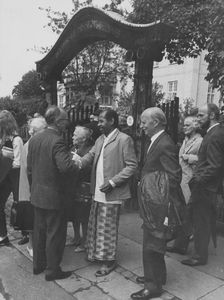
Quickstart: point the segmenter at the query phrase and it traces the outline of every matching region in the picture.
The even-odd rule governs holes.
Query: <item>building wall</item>
[[[175,63],[176,64],[170,64],[168,60],[164,59],[159,63],[154,63],[153,76],[153,80],[159,82],[163,87],[163,92],[166,92],[165,98],[168,99],[169,97],[168,83],[172,81],[177,81],[177,90],[176,94],[180,99],[180,103],[183,103],[183,99],[190,98],[194,100],[196,106],[200,106],[207,103],[207,99],[209,83],[205,79],[207,72],[207,64],[204,59],[205,51],[200,56],[194,59],[192,58],[186,58],[183,64],[179,65]],[[213,90],[214,96],[212,102],[219,105],[219,100],[220,94],[218,90]]]

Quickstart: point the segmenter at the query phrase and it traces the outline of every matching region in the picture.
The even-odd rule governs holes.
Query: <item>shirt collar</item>
[[[166,130],[163,129],[161,130],[155,134],[151,137],[151,143],[152,143]]]
[[[109,136],[105,136],[104,134],[104,141],[108,141],[113,135],[116,131],[118,129],[116,128],[109,134],[107,135]]]
[[[218,125],[219,125],[219,123],[215,123],[217,124],[214,124],[208,128],[207,132],[208,132],[214,127]]]

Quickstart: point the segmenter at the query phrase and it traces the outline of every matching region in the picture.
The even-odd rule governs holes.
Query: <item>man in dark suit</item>
[[[55,106],[51,106],[46,110],[45,118],[48,125],[47,129],[31,138],[29,144],[27,162],[27,169],[29,181],[31,185],[31,202],[34,207],[34,225],[33,248],[33,270],[34,274],[38,274],[42,272],[46,269],[45,279],[48,281],[65,278],[71,275],[71,272],[63,272],[60,267],[65,244],[66,236],[65,202],[63,181],[64,175],[77,169],[71,158],[61,135],[68,123],[67,113],[63,110]]]
[[[162,293],[162,286],[166,281],[166,267],[164,257],[166,249],[166,235],[167,223],[170,223],[168,209],[171,202],[179,212],[181,207],[185,205],[183,196],[180,185],[181,179],[181,168],[178,162],[178,150],[174,143],[165,131],[166,123],[166,118],[162,110],[156,107],[145,109],[141,116],[141,127],[145,133],[151,140],[151,142],[148,148],[141,174],[141,180],[139,186],[139,203],[141,215],[143,219],[143,259],[144,277],[137,277],[137,283],[144,283],[145,288],[131,295],[131,299],[146,300],[156,297],[159,297]]]
[[[224,129],[223,125],[219,124],[219,108],[214,104],[208,104],[205,106],[198,109],[198,120],[202,128],[206,133],[203,139],[198,155],[198,162],[192,178],[189,183],[191,191],[193,215],[194,235],[194,241],[195,251],[194,255],[190,258],[182,261],[183,264],[191,266],[203,265],[207,263],[208,257],[208,248],[211,230],[215,229],[216,213],[215,215],[216,207],[216,200],[223,176],[224,158]]]

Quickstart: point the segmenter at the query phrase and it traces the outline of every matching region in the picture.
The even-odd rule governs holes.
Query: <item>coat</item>
[[[71,173],[77,169],[77,167],[73,161],[69,151],[66,146],[62,137],[55,129],[47,128],[47,129],[37,134],[30,139],[28,148],[27,167],[28,178],[31,185],[31,203],[36,207],[44,209],[49,209],[58,210],[62,208],[66,202],[64,179],[67,174]]]
[[[103,158],[103,162],[104,182],[111,180],[116,184],[115,189],[114,187],[110,193],[106,193],[106,201],[118,201],[127,199],[131,198],[131,194],[129,185],[128,181],[137,169],[137,159],[135,153],[133,142],[131,137],[121,132],[117,129],[110,139],[106,145],[104,149]],[[96,140],[95,144],[88,154],[87,154],[82,158],[82,162],[83,168],[89,164],[93,163],[91,175],[91,185],[90,190],[93,196],[95,192],[96,180],[96,170],[97,164],[103,144],[104,140],[104,135],[102,135]]]
[[[188,184],[193,175],[193,172],[196,166],[196,164],[198,160],[198,152],[201,145],[203,139],[200,134],[195,134],[192,138],[184,140],[179,152],[179,160],[182,170],[182,177],[181,186],[184,196],[186,203],[188,203],[190,199],[191,193]],[[188,159],[184,159],[183,156],[186,158]]]
[[[198,162],[194,171],[193,176],[189,183],[191,190],[195,188],[202,188],[209,191],[216,193],[220,192],[224,169],[224,125],[219,124],[209,130],[204,137],[199,150],[198,157]],[[194,201],[198,197],[194,197]]]
[[[20,169],[19,188],[19,201],[30,201],[30,188],[28,180],[27,171],[27,163],[28,147],[29,141],[23,145],[23,148],[21,154],[21,162]]]
[[[141,174],[141,179],[139,187],[139,203],[141,216],[143,217],[143,226],[150,230],[151,234],[158,238],[166,239],[166,224],[165,226],[166,217],[168,217],[168,223],[173,226],[181,224],[185,217],[185,206],[186,206],[180,184],[181,182],[181,168],[178,161],[178,149],[167,133],[164,132],[158,136],[152,145],[145,158],[145,159]],[[148,208],[144,205],[148,202]]]

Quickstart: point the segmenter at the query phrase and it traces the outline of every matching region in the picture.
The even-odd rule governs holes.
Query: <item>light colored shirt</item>
[[[13,168],[19,168],[20,166],[21,155],[23,147],[23,142],[21,138],[22,137],[17,136],[15,137],[14,137],[12,141],[13,149],[14,158],[13,163]]]
[[[104,137],[104,141],[99,158],[97,163],[96,170],[96,182],[94,198],[95,201],[108,204],[120,204],[123,202],[119,201],[106,201],[106,194],[100,191],[100,187],[104,184],[104,180],[103,163],[103,157],[104,149],[106,145],[110,139],[115,133],[117,130],[118,129],[114,129],[109,135]],[[113,182],[109,181],[112,185],[113,187]]]
[[[148,148],[147,153],[148,153],[150,149],[152,146],[152,145],[155,141],[165,130],[163,130],[165,129],[161,130],[155,134],[151,137],[151,142]]]

